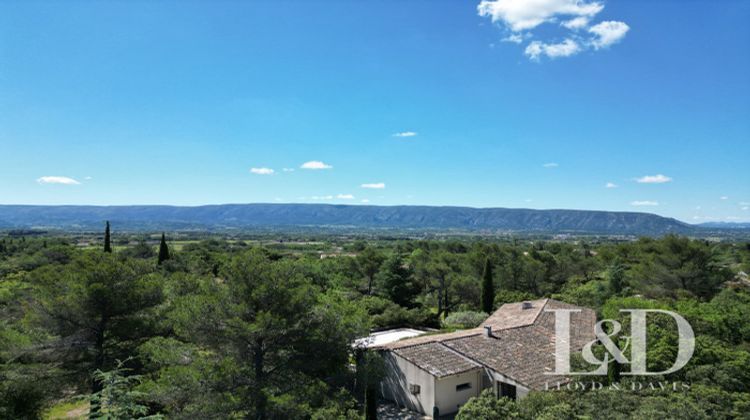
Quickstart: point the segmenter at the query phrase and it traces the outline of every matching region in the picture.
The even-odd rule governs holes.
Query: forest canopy
[[[279,241],[218,237],[170,242],[169,235],[121,236],[113,230],[108,253],[101,238],[84,243],[73,236],[0,237],[0,418],[38,418],[70,413],[97,418],[288,418],[315,419],[371,417],[379,398],[370,391],[379,374],[376,356],[357,357],[350,343],[374,330],[406,326],[450,330],[474,327],[501,304],[545,297],[595,309],[600,317],[621,319],[620,308],[661,308],[676,311],[690,322],[696,333],[696,352],[687,367],[663,379],[691,384],[681,392],[661,393],[650,389],[627,392],[535,392],[521,401],[499,401],[485,394],[466,404],[457,418],[576,418],[645,418],[649,417],[736,418],[750,413],[750,296],[746,274],[750,269],[750,244],[739,242],[711,242],[678,236],[621,241],[581,238],[563,241],[522,239],[442,239],[424,240],[393,238],[309,237]],[[655,368],[669,366],[674,359],[674,333],[667,321],[657,323],[649,332],[649,365]],[[633,380],[611,375],[606,381],[627,384]]]

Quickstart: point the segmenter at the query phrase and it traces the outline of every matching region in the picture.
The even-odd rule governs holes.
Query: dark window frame
[[[456,386],[456,392],[458,392],[468,390],[472,388],[472,386],[470,382],[466,382],[468,383],[464,383],[457,385]]]

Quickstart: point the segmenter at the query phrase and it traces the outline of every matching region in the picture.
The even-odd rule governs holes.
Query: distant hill
[[[581,233],[655,235],[690,232],[694,227],[676,220],[646,213],[575,210],[552,210],[419,206],[364,206],[316,204],[227,204],[190,207],[168,206],[50,206],[0,205],[0,228],[87,229],[100,229],[104,220],[109,220],[120,229],[139,230],[183,229],[223,229],[306,226],[311,227],[337,227],[448,230],[565,233]]]
[[[696,225],[705,228],[709,228],[730,229],[750,229],[750,222],[707,222]]]

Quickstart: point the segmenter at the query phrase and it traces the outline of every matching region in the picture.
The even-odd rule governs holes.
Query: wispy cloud
[[[730,198],[727,196],[722,196],[721,195],[720,200],[727,200]]]
[[[274,174],[275,171],[273,169],[265,167],[254,167],[250,169],[250,172],[257,175],[270,175]]]
[[[636,179],[636,182],[641,183],[654,184],[671,182],[673,179],[669,177],[662,174],[655,175],[647,175]]]
[[[581,46],[575,41],[569,38],[559,43],[546,43],[539,41],[534,41],[529,44],[524,51],[524,54],[533,60],[538,61],[543,56],[550,58],[566,57],[576,54],[582,50]]]
[[[293,172],[294,170],[294,168],[283,168],[282,171],[285,172]]]
[[[379,182],[381,183],[367,183],[361,184],[361,188],[370,189],[385,189],[385,183]]]
[[[586,16],[578,16],[578,17],[571,19],[563,21],[560,25],[568,29],[575,30],[584,28],[588,25],[590,21],[590,17]]]
[[[537,37],[524,48],[524,54],[531,59],[537,61],[544,56],[549,58],[568,57],[585,50],[600,50],[616,43],[623,39],[630,28],[626,23],[618,21],[605,21],[592,24],[592,20],[605,8],[603,2],[592,0],[482,0],[477,7],[477,11],[480,16],[490,18],[492,22],[500,24],[509,34],[502,40],[522,44],[526,38]],[[535,33],[536,28],[544,24],[556,24],[557,31],[539,31]],[[542,39],[550,33],[557,38]],[[558,32],[563,32],[561,37]]]
[[[414,137],[418,135],[418,133],[413,131],[405,131],[403,132],[398,132],[393,134],[392,136],[395,137]]]
[[[52,184],[73,185],[78,185],[81,183],[73,178],[62,176],[43,176],[35,180],[40,184]]]
[[[616,188],[619,186],[615,184],[616,183],[608,182],[605,184],[605,188],[612,189],[612,188]]]
[[[334,167],[321,161],[309,161],[304,163],[299,167],[303,169],[314,170],[332,169]]]
[[[338,199],[340,199],[351,200],[355,198],[354,195],[350,194],[339,194],[335,197]]]
[[[327,195],[325,196],[311,196],[310,199],[315,200],[332,200],[334,197],[331,195]]]
[[[501,41],[505,42],[509,42],[517,44],[519,44],[523,42],[525,37],[522,34],[518,33],[513,33],[504,38],[503,37]]]
[[[546,168],[554,168],[559,166],[559,164],[554,162],[550,162],[548,163],[544,163],[542,166]]]
[[[657,206],[660,204],[656,201],[652,201],[645,200],[641,201],[633,201],[629,204],[632,206]]]
[[[370,200],[368,199],[363,199],[359,201],[362,203],[370,203]]]

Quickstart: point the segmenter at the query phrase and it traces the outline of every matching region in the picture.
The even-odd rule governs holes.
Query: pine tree
[[[162,233],[161,239],[158,256],[158,264],[160,265],[165,261],[171,258],[170,257],[169,249],[166,242],[165,235],[166,234]]]
[[[109,253],[113,252],[112,251],[111,244],[110,229],[110,225],[109,221],[106,221],[105,233],[104,242],[104,252]]]
[[[491,260],[487,257],[484,269],[483,276],[481,294],[481,308],[484,313],[492,313],[494,306],[494,286]]]

